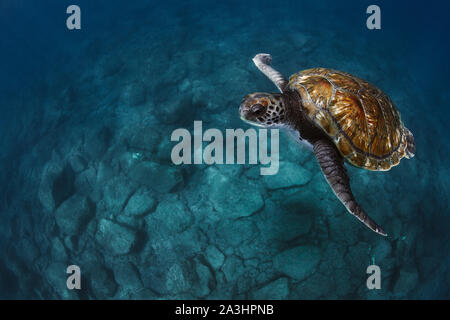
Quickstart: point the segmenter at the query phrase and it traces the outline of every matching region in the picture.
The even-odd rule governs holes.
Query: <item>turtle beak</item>
[[[261,124],[256,121],[253,120],[254,117],[251,116],[251,113],[249,109],[245,104],[241,104],[239,108],[239,113],[240,119],[250,125],[259,127],[263,127],[265,126]],[[249,115],[250,113],[250,117]]]
[[[241,106],[239,110],[240,119],[246,123],[250,125],[259,127],[264,128],[265,126],[257,122],[253,121],[250,120],[246,118],[247,112]]]
[[[247,113],[245,107],[242,105],[240,105],[239,109],[239,113],[240,119],[244,121],[245,122],[249,123],[249,122],[246,118]]]
[[[245,116],[246,114],[245,109],[242,104],[241,106],[240,104],[239,110],[239,114],[241,119],[244,120],[245,120]]]

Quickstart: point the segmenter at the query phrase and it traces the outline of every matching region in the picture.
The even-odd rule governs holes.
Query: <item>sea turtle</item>
[[[299,140],[313,151],[325,178],[337,197],[351,214],[355,216],[368,227],[379,234],[386,236],[386,232],[368,216],[356,201],[350,187],[350,183],[343,160],[357,167],[375,171],[386,171],[397,165],[403,157],[412,158],[415,153],[414,136],[403,124],[398,111],[389,97],[373,85],[348,73],[325,68],[314,68],[295,73],[287,81],[282,74],[271,67],[271,56],[267,54],[258,54],[252,59],[256,66],[277,86],[281,93],[251,93],[244,98],[239,109],[241,119],[253,125],[271,128],[285,128],[294,133]]]

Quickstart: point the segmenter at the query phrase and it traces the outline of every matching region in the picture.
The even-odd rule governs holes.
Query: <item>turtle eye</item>
[[[254,116],[260,116],[264,114],[265,112],[265,107],[263,105],[259,104],[256,104],[251,107],[251,111]]]

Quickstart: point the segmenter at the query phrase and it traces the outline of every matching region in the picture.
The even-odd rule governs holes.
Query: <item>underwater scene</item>
[[[238,1],[50,0],[46,1],[0,0],[0,299],[410,299],[450,299],[450,162],[449,141],[450,3],[446,1],[375,1],[357,0]],[[260,138],[263,130],[244,121],[240,107],[244,97],[255,92],[281,93],[274,82],[251,61],[259,52],[272,55],[272,67],[287,79],[300,71],[317,67],[341,70],[371,83],[386,93],[385,102],[390,98],[401,115],[401,123],[388,123],[380,137],[404,125],[414,134],[415,154],[387,171],[368,170],[345,164],[355,200],[388,236],[374,232],[349,213],[339,199],[340,188],[331,189],[311,146],[300,145],[287,130],[280,129],[279,136],[268,133],[269,156],[279,148],[275,174],[260,174],[268,162],[250,161],[250,151],[239,161],[208,162],[202,154],[213,139],[203,136],[208,131],[223,136],[223,144],[213,152],[216,158],[235,148],[224,141],[227,129],[254,129]],[[174,151],[180,140],[176,132],[188,133],[193,142],[182,153],[184,163],[174,163]],[[67,279],[77,267],[81,273],[81,290],[71,290]],[[369,266],[377,266],[381,277],[378,288],[368,286]],[[379,7],[379,28],[369,28],[370,5]],[[308,83],[303,94],[312,96],[324,82]],[[350,95],[351,87],[342,82],[331,89]],[[401,140],[400,149],[408,156],[412,141]],[[359,128],[351,113],[348,128]],[[262,60],[262,70],[273,70]],[[300,101],[300,96],[291,95],[292,101]]]

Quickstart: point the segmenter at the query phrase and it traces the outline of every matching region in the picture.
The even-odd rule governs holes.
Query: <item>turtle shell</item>
[[[389,97],[373,85],[348,73],[322,68],[315,68],[302,71],[291,76],[288,85],[289,89],[297,91],[302,96],[302,104],[308,117],[330,137],[343,157],[349,161],[352,165],[370,170],[381,171],[389,170],[392,166],[396,166],[406,154],[406,131],[400,118],[400,114]]]

